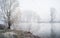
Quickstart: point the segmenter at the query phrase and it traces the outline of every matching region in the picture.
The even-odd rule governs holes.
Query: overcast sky
[[[56,15],[56,20],[59,21],[59,16],[57,15],[60,15],[60,0],[19,0],[20,4],[20,9],[23,11],[27,10],[31,10],[35,12],[37,13],[35,14],[38,14],[42,20],[43,21],[49,21],[50,19],[50,10],[51,8],[55,8],[56,12],[57,12]]]

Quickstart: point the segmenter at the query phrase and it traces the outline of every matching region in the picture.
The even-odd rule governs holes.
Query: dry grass
[[[7,29],[9,30],[1,30],[0,33],[3,33],[8,34],[6,33],[11,34],[11,32],[16,33],[14,34],[18,37],[16,38],[41,38],[37,36],[35,36],[31,33],[29,32],[25,32],[21,30],[20,31],[18,30],[11,30]]]

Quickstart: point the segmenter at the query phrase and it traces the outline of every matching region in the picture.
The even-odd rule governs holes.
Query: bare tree
[[[54,31],[54,25],[52,24],[56,21],[54,21],[55,17],[55,12],[56,12],[55,8],[51,8],[51,22],[50,20],[51,26],[51,38],[55,38],[56,35]]]
[[[0,8],[1,6],[0,11],[0,19],[1,17],[0,21],[4,23],[5,24],[0,23],[0,25],[2,28],[6,27],[7,29],[8,25],[10,29],[10,18],[11,14],[18,5],[18,4],[17,0],[0,0]],[[4,26],[4,27],[1,26],[5,25]]]

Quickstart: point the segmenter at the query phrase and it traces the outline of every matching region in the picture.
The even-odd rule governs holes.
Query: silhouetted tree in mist
[[[51,24],[51,38],[55,38],[56,35],[54,31],[54,25],[53,25],[55,21],[54,22],[55,16],[55,12],[56,12],[55,8],[51,8],[51,22],[50,20]]]

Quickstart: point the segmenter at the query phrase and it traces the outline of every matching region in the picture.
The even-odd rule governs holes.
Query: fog
[[[40,15],[41,21],[50,21],[50,10],[51,8],[55,8],[56,10],[56,16],[55,20],[58,21],[59,21],[60,17],[59,19],[60,11],[60,0],[19,0],[20,2],[20,7],[22,11],[27,10],[31,10],[35,12],[36,12],[36,14]]]
[[[47,38],[47,36],[50,37],[51,35],[55,37],[57,37],[55,38],[59,37],[60,33],[60,0],[19,0],[21,13],[21,19],[20,23],[21,21],[20,25],[20,29],[27,31],[29,31],[35,35],[41,36],[43,38],[43,37]],[[52,14],[53,14],[53,15],[52,16]],[[57,36],[55,36],[55,35],[56,35]]]

